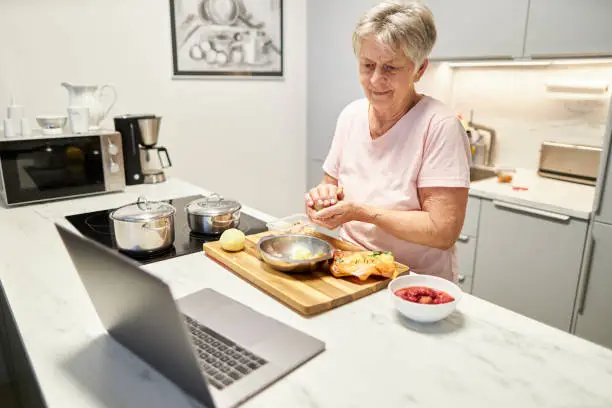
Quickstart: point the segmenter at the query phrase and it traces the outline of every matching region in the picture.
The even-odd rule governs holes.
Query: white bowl
[[[40,115],[36,117],[36,121],[43,131],[43,133],[61,133],[67,122],[67,116],[61,115]]]
[[[423,323],[427,323],[436,322],[446,318],[455,310],[463,295],[461,288],[452,282],[436,276],[411,274],[398,277],[390,282],[387,289],[395,308],[403,315],[411,320]],[[456,300],[442,304],[419,304],[405,300],[393,293],[402,288],[411,286],[426,286],[446,292]]]

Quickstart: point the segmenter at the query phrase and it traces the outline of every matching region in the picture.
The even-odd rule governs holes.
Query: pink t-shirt
[[[468,138],[461,123],[455,114],[441,102],[425,96],[384,135],[374,140],[370,137],[368,114],[369,102],[365,99],[357,100],[346,106],[339,116],[335,133],[331,147],[323,166],[325,172],[338,180],[345,190],[345,199],[373,206],[396,210],[421,210],[417,189],[425,187],[470,187],[470,150]],[[340,226],[340,237],[370,250],[392,251],[398,261],[407,265],[416,273],[440,276],[450,280],[457,280],[458,269],[454,247],[449,250],[442,250],[412,243],[399,239],[372,224],[353,221]]]

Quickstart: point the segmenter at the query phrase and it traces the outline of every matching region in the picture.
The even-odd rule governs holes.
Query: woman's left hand
[[[335,229],[341,225],[354,220],[356,215],[358,206],[354,202],[348,201],[340,201],[333,205],[317,211],[311,208],[307,208],[308,215],[314,223],[328,229]]]

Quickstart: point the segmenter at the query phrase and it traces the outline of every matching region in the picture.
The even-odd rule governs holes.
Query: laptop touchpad
[[[216,292],[209,290],[203,290],[179,300],[179,305],[182,312],[190,315],[202,324],[233,341],[243,346],[248,347],[275,336],[284,327],[281,323],[252,310],[244,305]]]

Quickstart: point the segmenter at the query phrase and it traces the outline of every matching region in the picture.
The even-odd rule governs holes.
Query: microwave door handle
[[[164,147],[159,147],[158,150],[158,154],[160,162],[162,166],[162,168],[167,168],[172,166],[172,165],[167,149]],[[163,160],[162,155],[162,150],[163,152],[164,157],[165,155],[165,161]]]

